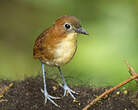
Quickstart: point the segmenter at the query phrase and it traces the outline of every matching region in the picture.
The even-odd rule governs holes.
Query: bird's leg
[[[58,97],[54,97],[48,94],[46,87],[46,82],[44,68],[44,64],[42,62],[42,68],[43,76],[44,90],[41,89],[41,92],[44,94],[45,98],[45,104],[47,101],[47,99],[51,101],[55,106],[59,107],[60,106],[56,104],[52,99],[61,99]]]
[[[63,81],[64,85],[65,86],[60,85],[63,89],[64,87],[64,97],[66,95],[66,91],[67,92],[70,94],[73,99],[76,99],[72,93],[77,94],[77,93],[69,88],[65,80],[60,67],[58,67],[58,69],[60,73],[60,75]]]

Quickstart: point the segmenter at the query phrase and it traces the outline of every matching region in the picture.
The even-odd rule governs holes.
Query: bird
[[[43,31],[37,38],[35,41],[33,48],[33,55],[34,59],[39,59],[41,63],[43,76],[44,89],[41,89],[41,90],[44,95],[45,99],[45,103],[46,103],[48,99],[51,102],[55,105],[57,106],[59,105],[55,103],[53,99],[60,99],[60,97],[55,97],[50,95],[47,90],[46,86],[45,64],[57,68],[60,74],[61,78],[63,82],[63,85],[60,86],[64,89],[64,97],[68,91],[69,95],[70,94],[73,99],[76,99],[73,94],[77,94],[76,92],[69,88],[69,87],[66,82],[61,69],[64,65],[70,62],[75,54],[77,47],[77,35],[80,34],[88,35],[88,31],[87,33],[82,27],[80,23],[80,20],[74,16],[69,15],[65,15],[56,19],[52,26]]]

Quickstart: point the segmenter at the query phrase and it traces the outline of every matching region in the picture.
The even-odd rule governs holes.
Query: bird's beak
[[[81,27],[77,28],[75,30],[76,33],[88,35],[88,32],[87,32]]]

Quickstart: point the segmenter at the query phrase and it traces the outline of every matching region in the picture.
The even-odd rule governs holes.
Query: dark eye
[[[66,23],[65,26],[66,29],[70,29],[71,27],[71,25]]]

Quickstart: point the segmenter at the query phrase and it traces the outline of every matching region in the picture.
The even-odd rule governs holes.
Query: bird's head
[[[85,31],[80,24],[80,22],[76,17],[72,16],[71,16],[65,15],[67,16],[63,16],[59,18],[54,22],[53,26],[54,26],[56,31],[59,32],[66,34],[72,33],[79,34],[83,34],[88,35],[88,32]]]

